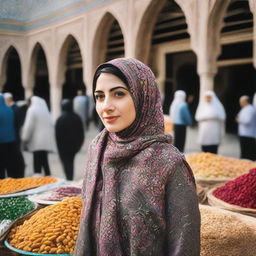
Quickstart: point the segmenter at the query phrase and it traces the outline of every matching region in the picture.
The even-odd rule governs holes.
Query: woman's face
[[[130,93],[126,85],[116,76],[112,74],[108,73],[101,73],[97,80],[96,84],[96,88],[94,93],[96,100],[96,110],[102,121],[104,125],[109,132],[119,132],[130,126],[134,121],[136,117],[136,113],[134,103]]]
[[[205,101],[208,103],[210,103],[212,101],[212,97],[210,95],[206,95],[205,97]]]

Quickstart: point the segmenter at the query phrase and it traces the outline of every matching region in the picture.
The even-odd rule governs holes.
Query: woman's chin
[[[105,129],[106,128],[108,132],[112,133],[116,133],[121,131],[125,128],[120,127],[116,127],[108,125],[105,125]]]

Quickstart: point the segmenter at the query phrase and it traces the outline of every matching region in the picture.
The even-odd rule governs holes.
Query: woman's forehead
[[[95,91],[100,90],[109,90],[115,87],[119,87],[120,86],[125,88],[128,89],[124,82],[121,79],[114,75],[110,73],[101,73],[96,82],[96,86]]]

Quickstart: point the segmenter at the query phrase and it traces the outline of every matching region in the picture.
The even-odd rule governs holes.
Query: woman
[[[187,125],[192,125],[192,120],[188,105],[186,102],[186,94],[183,90],[179,90],[175,92],[173,101],[170,108],[170,116],[172,121],[174,125],[174,144],[182,153],[184,150],[185,143],[186,137],[186,129]]]
[[[205,92],[203,96],[203,101],[199,105],[196,112],[195,118],[199,125],[198,137],[198,141],[201,146],[203,152],[218,153],[218,147],[224,134],[225,128],[225,124],[226,114],[224,108],[222,104],[217,97],[214,92],[209,90]]]
[[[139,61],[131,58],[119,58],[101,65],[97,68],[93,82],[93,90],[96,103],[96,110],[105,126],[104,130],[95,138],[90,147],[83,187],[83,207],[80,228],[74,255],[79,256],[105,256],[146,255],[199,256],[200,234],[200,217],[193,175],[190,168],[183,157],[171,143],[170,135],[164,135],[164,122],[159,92],[152,71],[145,65]]]
[[[55,147],[54,128],[48,108],[45,100],[37,96],[32,96],[30,105],[27,111],[21,137],[25,148],[29,151],[33,152],[33,158],[34,172],[40,174],[44,169],[45,175],[50,175],[50,169],[48,161],[48,151],[55,151],[56,145]]]
[[[78,152],[83,144],[84,138],[84,133],[83,124],[81,118],[77,114],[73,112],[73,106],[72,101],[68,99],[64,99],[62,102],[62,112],[61,116],[57,120],[55,126],[55,133],[58,151],[64,170],[67,180],[73,180],[74,172],[74,160],[75,156]]]

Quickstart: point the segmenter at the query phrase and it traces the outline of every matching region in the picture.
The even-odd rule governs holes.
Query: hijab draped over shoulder
[[[194,238],[189,239],[188,244],[194,243],[193,248],[181,249],[185,235],[175,231],[174,224],[176,220],[171,224],[164,218],[168,211],[165,191],[169,189],[168,182],[170,178],[177,170],[193,198],[190,202],[195,201],[195,206],[187,216],[185,222],[189,222],[188,230],[199,221],[196,195],[194,199],[194,180],[191,170],[186,163],[182,155],[171,144],[171,137],[164,134],[164,121],[161,103],[160,94],[155,81],[155,77],[150,68],[139,61],[131,58],[119,58],[100,65],[96,71],[108,66],[113,66],[119,69],[127,79],[128,87],[134,102],[136,111],[135,121],[127,128],[117,133],[110,133],[105,129],[98,135],[90,145],[83,186],[83,207],[79,234],[74,255],[79,256],[92,256],[96,255],[105,256],[145,255],[184,255],[185,250],[189,255],[199,255],[192,252],[199,250],[198,229],[190,230]],[[192,214],[198,218],[190,225],[189,216]],[[173,228],[170,235],[170,239],[166,231],[167,227]],[[185,224],[181,221],[182,217],[179,216],[179,226]],[[96,78],[94,78],[93,91],[96,86]],[[181,211],[177,209],[177,219]],[[171,206],[175,212],[175,204]],[[180,192],[179,197],[185,196]],[[177,242],[179,248],[174,246]],[[173,176],[173,182],[177,181]],[[182,254],[174,254],[180,251]]]

